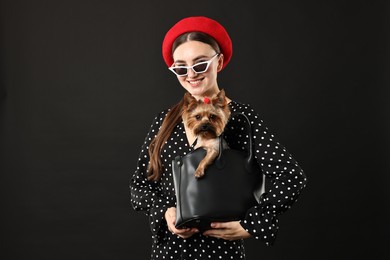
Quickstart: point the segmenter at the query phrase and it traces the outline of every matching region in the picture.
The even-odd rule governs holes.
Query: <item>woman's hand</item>
[[[249,238],[251,235],[240,225],[239,221],[234,221],[230,222],[217,222],[211,223],[211,225],[212,229],[208,230],[203,233],[203,235],[218,238],[220,238],[231,241],[241,239]]]
[[[169,207],[165,213],[165,217],[168,227],[169,231],[184,239],[191,237],[194,234],[199,232],[199,230],[195,228],[177,229],[175,228],[176,216],[176,209],[175,207],[171,207],[170,209]]]

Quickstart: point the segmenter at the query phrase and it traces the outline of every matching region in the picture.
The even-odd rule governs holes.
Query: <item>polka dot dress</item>
[[[190,259],[194,260],[207,259],[245,259],[244,240],[228,241],[196,234],[187,239],[183,239],[169,232],[164,218],[164,214],[168,207],[176,206],[176,200],[171,167],[172,160],[178,155],[185,155],[193,150],[193,145],[188,144],[183,122],[178,124],[163,148],[161,155],[164,171],[160,180],[156,182],[148,181],[146,177],[149,159],[148,146],[157,133],[168,110],[164,110],[157,115],[142,146],[136,170],[130,181],[131,197],[131,202],[134,209],[146,214],[149,218],[153,241],[151,253],[151,259]],[[250,105],[233,101],[229,103],[231,111],[244,113],[250,119],[253,131],[253,140],[255,157],[267,179],[266,191],[262,194],[259,204],[248,210],[244,219],[240,221],[241,226],[256,239],[264,241],[266,245],[273,245],[278,229],[278,221],[277,216],[290,208],[306,185],[307,180],[303,171],[287,150],[283,147],[269,131],[257,114]],[[241,116],[232,117],[225,129],[224,137],[231,149],[246,150],[248,145],[247,123]]]

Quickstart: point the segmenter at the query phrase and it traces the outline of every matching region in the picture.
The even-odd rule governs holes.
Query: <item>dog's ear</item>
[[[224,89],[221,89],[219,93],[212,99],[212,103],[214,106],[225,107],[227,103],[225,96],[225,92]]]
[[[188,92],[186,92],[183,99],[184,99],[184,106],[187,111],[193,110],[197,103],[198,103],[196,99],[197,98],[195,98]]]

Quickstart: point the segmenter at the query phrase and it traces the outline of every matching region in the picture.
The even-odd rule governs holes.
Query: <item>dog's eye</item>
[[[211,120],[215,118],[215,115],[211,114],[209,117],[210,120],[211,118]]]
[[[201,118],[201,116],[199,115],[197,115],[195,116],[196,120],[200,120]]]

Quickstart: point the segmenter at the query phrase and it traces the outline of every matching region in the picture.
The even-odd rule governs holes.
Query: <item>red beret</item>
[[[162,46],[162,53],[164,60],[168,67],[172,65],[174,61],[172,55],[172,46],[177,37],[185,33],[190,32],[201,32],[207,34],[215,39],[219,45],[221,51],[224,56],[224,64],[222,69],[227,65],[231,58],[232,54],[232,43],[230,38],[227,32],[223,26],[215,20],[202,16],[194,16],[185,18],[176,23],[166,34]]]

